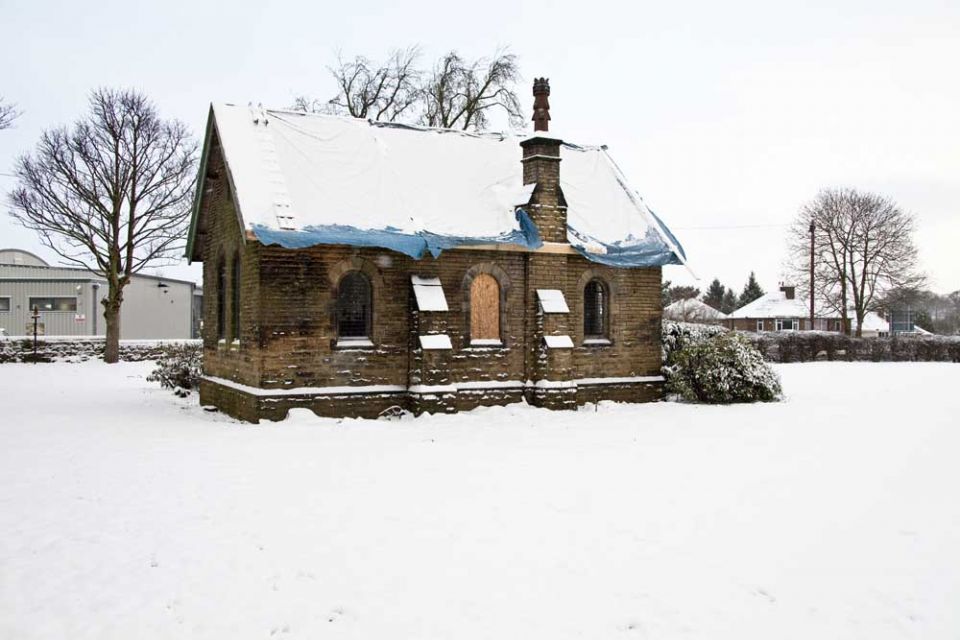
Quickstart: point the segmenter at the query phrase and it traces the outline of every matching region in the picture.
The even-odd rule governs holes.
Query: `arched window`
[[[584,290],[584,339],[606,338],[607,333],[609,310],[609,298],[607,289],[604,283],[598,279],[593,279],[588,282]]]
[[[499,343],[501,338],[500,329],[500,289],[498,281],[492,275],[485,273],[480,273],[472,281],[470,287],[470,336],[472,344]]]
[[[232,318],[231,335],[233,340],[240,340],[240,309],[241,287],[241,264],[239,251],[234,256],[233,262],[232,283]]]
[[[225,339],[226,333],[225,320],[226,322],[226,275],[225,262],[222,257],[218,262],[217,273],[216,296],[216,326],[218,339]]]
[[[359,271],[352,271],[343,276],[339,283],[337,295],[337,329],[339,338],[367,338],[371,335],[372,317],[372,289],[370,281],[366,275]]]

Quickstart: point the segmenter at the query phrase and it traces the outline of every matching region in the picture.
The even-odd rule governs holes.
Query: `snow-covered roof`
[[[686,299],[678,300],[664,308],[663,314],[666,318],[680,321],[703,320],[712,321],[726,319],[728,316],[696,298],[688,298]]]
[[[874,312],[867,312],[864,317],[861,330],[866,331],[889,332],[890,330],[889,323],[878,314]]]
[[[805,301],[799,298],[787,299],[786,294],[779,289],[768,293],[729,314],[728,318],[803,318],[809,316],[809,306]]]
[[[334,116],[216,104],[211,109],[203,161],[210,149],[210,133],[215,133],[221,145],[241,221],[261,242],[296,248],[320,244],[347,244],[388,247],[416,257],[458,245],[497,242],[540,247],[540,237],[522,207],[529,202],[534,185],[523,185],[520,142],[525,136],[495,133],[476,134],[453,130],[417,127]],[[569,242],[589,258],[627,266],[678,264],[684,260],[682,247],[628,184],[604,147],[562,144],[561,186],[568,205]],[[194,242],[200,198],[198,194],[189,242]]]

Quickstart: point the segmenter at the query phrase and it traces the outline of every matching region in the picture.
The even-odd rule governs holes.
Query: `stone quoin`
[[[187,251],[188,259],[203,262],[203,376],[200,400],[242,420],[282,419],[291,407],[306,407],[320,415],[374,417],[390,411],[447,412],[520,401],[557,410],[601,400],[644,402],[661,397],[661,266],[685,261],[681,245],[630,187],[604,148],[571,145],[549,134],[549,81],[539,77],[534,84],[534,135],[478,134],[232,105],[211,106]]]

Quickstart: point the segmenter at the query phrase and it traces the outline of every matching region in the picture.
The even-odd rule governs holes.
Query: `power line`
[[[768,228],[787,227],[791,225],[787,223],[781,223],[779,224],[759,224],[737,225],[722,225],[710,226],[688,227],[670,227],[674,230],[680,231],[683,230],[715,230],[736,229],[759,228]]]

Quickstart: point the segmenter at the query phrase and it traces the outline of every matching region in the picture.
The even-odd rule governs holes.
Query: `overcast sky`
[[[338,50],[381,58],[392,47],[420,44],[426,61],[452,48],[476,58],[505,45],[518,55],[526,83],[520,89],[528,108],[532,105],[527,84],[541,74],[551,79],[552,124],[571,142],[605,144],[639,192],[682,241],[703,289],[714,276],[739,291],[752,269],[767,290],[775,287],[782,274],[785,228],[802,204],[824,186],[850,186],[883,193],[917,215],[921,260],[936,292],[960,290],[960,81],[960,3],[955,0],[780,2],[771,1],[575,3],[517,0],[473,3],[427,2],[233,2],[100,0],[88,3],[0,0],[0,93],[24,111],[13,129],[0,132],[0,174],[9,174],[14,158],[31,150],[42,129],[71,121],[84,111],[87,91],[96,85],[139,87],[154,99],[164,116],[182,119],[200,136],[211,100],[285,107],[300,93],[328,99],[335,91],[326,69]],[[0,245],[26,248],[56,259],[7,217],[5,203],[0,220]],[[164,269],[165,275],[200,278],[197,266]],[[684,269],[669,267],[665,278],[692,283]],[[0,175],[0,191],[9,191],[14,181]]]

